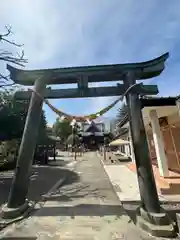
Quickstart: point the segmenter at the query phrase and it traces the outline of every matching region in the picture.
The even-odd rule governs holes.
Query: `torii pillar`
[[[161,237],[174,237],[174,228],[169,217],[165,211],[161,208],[159,200],[151,163],[146,134],[143,121],[142,112],[142,108],[139,93],[133,93],[130,91],[126,96],[128,108],[131,134],[135,158],[137,172],[137,176],[141,200],[141,205],[137,213],[136,219],[136,223],[143,229],[147,231],[154,236]],[[131,71],[126,72],[124,79],[124,83],[127,87],[127,89],[136,84],[136,71]]]
[[[13,180],[12,186],[10,192],[7,205],[4,206],[2,210],[2,218],[15,218],[23,212],[29,207],[29,203],[26,200],[30,178],[30,171],[36,145],[39,125],[41,117],[42,111],[43,100],[33,91],[30,103],[27,116],[22,139],[20,146],[15,174]],[[44,92],[46,88],[45,80],[47,79],[43,78],[38,78],[35,82],[34,86],[34,90],[43,96]]]

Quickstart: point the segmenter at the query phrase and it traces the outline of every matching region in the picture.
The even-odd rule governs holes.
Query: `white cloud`
[[[7,24],[11,24],[15,35],[13,36],[17,42],[24,43],[25,53],[29,61],[27,68],[48,68],[64,66],[72,66],[92,64],[101,64],[131,62],[148,60],[158,56],[167,51],[171,51],[171,56],[164,74],[160,77],[152,80],[152,84],[158,82],[162,95],[177,94],[177,85],[173,87],[172,82],[175,81],[179,73],[178,66],[174,61],[179,61],[180,57],[178,46],[180,38],[180,14],[179,16],[180,2],[177,0],[172,1],[164,0],[140,1],[128,0],[124,1],[114,0],[68,0],[30,0],[18,0],[14,1],[10,0],[5,0],[0,9],[0,31]],[[87,108],[81,108],[81,112],[94,112],[106,106],[111,100],[108,98],[98,98],[87,101],[82,101],[88,104]],[[67,104],[64,104],[64,108],[70,113],[71,106],[67,100]],[[79,110],[78,105],[74,105],[73,111]],[[48,112],[49,119],[56,117]],[[60,103],[56,102],[56,106],[60,107]],[[171,78],[171,83],[167,83],[169,78]]]

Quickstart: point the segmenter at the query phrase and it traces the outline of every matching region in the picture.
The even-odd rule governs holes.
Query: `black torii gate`
[[[137,219],[140,226],[150,230],[155,235],[158,229],[154,225],[163,225],[163,231],[158,230],[158,234],[163,235],[166,229],[166,234],[172,235],[173,228],[166,213],[162,213],[159,201],[151,164],[149,157],[149,151],[142,116],[139,95],[156,95],[158,91],[157,85],[136,85],[136,80],[143,80],[158,76],[164,69],[164,64],[170,54],[167,53],[159,57],[150,61],[138,63],[107,65],[50,69],[32,70],[19,70],[7,64],[7,68],[10,72],[10,77],[15,83],[23,85],[34,85],[34,89],[43,97],[52,99],[57,98],[80,98],[87,97],[116,96],[123,95],[130,86],[135,86],[127,93],[126,98],[128,106],[130,121],[130,126],[136,162],[137,174],[142,205],[140,209],[140,215]],[[15,98],[19,100],[31,99],[25,126],[18,157],[17,166],[7,204],[3,209],[3,218],[15,217],[27,208],[26,196],[28,191],[29,181],[29,170],[31,166],[35,148],[38,129],[42,108],[43,100],[34,92],[28,91],[24,92],[20,91],[15,93]],[[95,82],[118,81],[123,81],[123,84],[119,84],[115,87],[111,86],[105,87],[96,87],[89,88],[88,83]],[[58,84],[70,84],[77,83],[78,88],[53,90],[46,88],[47,85]]]

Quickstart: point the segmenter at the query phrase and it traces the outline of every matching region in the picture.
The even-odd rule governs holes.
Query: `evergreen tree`
[[[118,112],[116,118],[116,135],[118,135],[123,132],[124,132],[124,128],[119,127],[118,125],[127,115],[128,117],[128,108],[126,104],[124,102],[118,110]]]
[[[122,105],[118,110],[117,117],[117,122],[121,122],[128,113],[128,109],[126,104],[125,103],[123,104]]]

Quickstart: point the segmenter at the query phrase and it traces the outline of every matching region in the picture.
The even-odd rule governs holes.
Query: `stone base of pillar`
[[[4,205],[1,210],[0,215],[1,218],[6,220],[10,219],[14,219],[18,218],[23,215],[28,211],[29,212],[32,208],[32,204],[27,200],[24,204],[17,208],[8,208],[6,203],[5,205]]]
[[[171,238],[176,236],[175,227],[175,223],[171,221],[171,220],[166,212],[162,209],[162,212],[160,213],[152,213],[146,212],[143,208],[139,208],[136,217],[136,225],[143,230],[155,237],[167,237]]]

